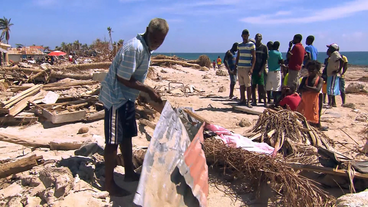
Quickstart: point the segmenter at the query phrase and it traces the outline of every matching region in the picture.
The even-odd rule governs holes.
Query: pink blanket
[[[206,129],[214,132],[218,135],[217,138],[222,140],[223,142],[229,146],[238,148],[242,148],[248,151],[256,152],[266,154],[271,154],[274,150],[274,148],[265,143],[262,143],[254,142],[248,138],[238,134],[235,134],[224,128],[220,126],[212,124],[207,124],[205,127]]]

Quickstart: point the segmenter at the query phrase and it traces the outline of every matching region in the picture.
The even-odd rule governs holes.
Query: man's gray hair
[[[168,24],[166,20],[161,18],[155,18],[151,20],[148,26],[148,30],[151,32],[161,32],[166,34],[167,33],[168,33],[169,28]]]

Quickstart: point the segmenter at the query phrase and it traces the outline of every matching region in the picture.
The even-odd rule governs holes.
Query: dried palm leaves
[[[275,192],[272,201],[275,205],[290,206],[324,206],[333,201],[333,197],[330,197],[327,193],[316,186],[313,181],[299,175],[285,163],[279,160],[266,155],[249,152],[240,148],[232,148],[225,145],[219,140],[211,139],[207,139],[203,145],[207,160],[209,162],[214,166],[224,167],[229,174],[237,179],[241,182],[240,187],[233,188],[234,193],[238,193],[242,191],[253,191],[260,195],[261,185],[265,183]]]
[[[262,142],[266,142],[270,144],[275,147],[277,151],[283,146],[286,140],[293,142],[309,144],[316,147],[323,147],[329,149],[329,138],[327,137],[321,132],[317,130],[313,127],[309,125],[305,118],[302,114],[288,110],[280,110],[278,111],[270,109],[266,109],[260,116],[255,126],[250,131],[249,135],[260,140]]]

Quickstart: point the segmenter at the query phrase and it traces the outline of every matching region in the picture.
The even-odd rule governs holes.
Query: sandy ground
[[[257,120],[258,116],[234,111],[231,106],[237,102],[228,100],[229,86],[229,80],[228,76],[217,76],[214,70],[204,71],[177,66],[174,68],[169,68],[153,67],[160,77],[156,80],[147,80],[146,83],[162,91],[162,95],[175,107],[184,106],[193,108],[198,114],[215,123],[233,131],[242,134],[251,128],[249,127],[239,127],[240,120],[244,118],[249,120],[254,124]],[[360,115],[368,114],[368,96],[365,94],[348,94],[346,99],[348,103],[353,103],[356,109],[341,107],[341,99],[337,97],[338,107],[330,109],[324,109],[323,112],[322,124],[329,127],[329,131],[325,133],[335,141],[343,142],[346,146],[339,145],[339,151],[349,156],[353,153],[351,149],[356,149],[358,143],[361,148],[366,142],[365,134],[361,131],[367,127],[367,122],[354,120]],[[28,126],[0,128],[0,132],[11,134],[28,140],[43,141],[46,143],[53,140],[60,140],[64,141],[75,140],[81,141],[88,140],[95,140],[102,145],[104,144],[103,131],[103,120],[90,123],[77,123],[55,126],[49,123],[38,123]],[[214,207],[231,206],[240,206],[245,204],[241,201],[233,201],[211,183],[208,198],[208,206]],[[13,158],[23,154],[30,153],[30,149],[22,146],[4,142],[0,142],[0,159]],[[37,155],[43,155],[45,159],[57,159],[66,158],[73,155],[73,151],[51,151],[43,148],[34,150]],[[139,126],[140,133],[133,141],[135,146],[148,146],[147,137],[152,136],[153,130],[148,127]],[[182,93],[178,95],[173,95],[163,91],[171,86],[171,90],[181,87],[182,85],[192,85],[198,90],[204,92],[189,93],[187,97]],[[367,68],[355,68],[348,70],[346,85],[364,76],[368,76]],[[134,196],[129,196],[125,198],[111,198],[116,202],[125,206],[129,206]],[[90,129],[87,134],[81,135],[77,134],[78,129],[85,125]],[[130,184],[120,183],[134,193],[137,183]],[[235,95],[239,97],[239,86],[236,85]],[[225,92],[218,92],[221,86],[225,87]],[[362,158],[368,158],[364,156]]]

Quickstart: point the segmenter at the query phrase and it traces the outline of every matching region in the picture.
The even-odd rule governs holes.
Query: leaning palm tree
[[[0,38],[1,39],[3,39],[5,37],[7,44],[9,43],[10,35],[10,27],[14,25],[15,24],[11,23],[10,24],[11,18],[7,19],[6,17],[2,17],[4,18],[0,19],[0,30],[2,30],[1,37],[3,38]]]
[[[107,28],[109,35],[110,41],[109,41],[112,48],[114,47],[112,41],[112,32],[113,32],[111,27],[109,27]]]

